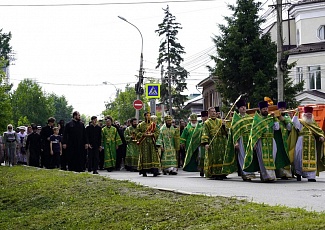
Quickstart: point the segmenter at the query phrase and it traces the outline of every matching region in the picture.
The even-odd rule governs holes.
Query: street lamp
[[[144,92],[141,92],[142,90],[141,86],[143,82],[143,37],[141,31],[133,24],[125,19],[124,17],[119,16],[117,17],[124,21],[128,23],[137,29],[140,34],[141,38],[141,48],[140,63],[139,76],[139,80],[137,84],[135,85],[137,86],[136,89],[137,100],[141,99],[140,98],[140,95]],[[136,110],[135,116],[138,121],[139,119],[139,110]]]

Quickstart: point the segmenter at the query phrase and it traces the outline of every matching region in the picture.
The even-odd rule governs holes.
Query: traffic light
[[[142,95],[144,94],[144,90],[140,82],[137,82],[135,85],[135,90],[137,94]]]

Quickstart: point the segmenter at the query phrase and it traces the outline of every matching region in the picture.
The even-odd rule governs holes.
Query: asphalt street
[[[127,180],[145,186],[162,190],[188,194],[198,194],[212,196],[220,196],[236,198],[258,203],[263,203],[271,205],[283,205],[289,207],[298,207],[303,208],[309,211],[315,211],[320,212],[325,211],[325,172],[320,172],[320,177],[316,177],[317,182],[307,182],[307,179],[302,178],[302,181],[297,182],[296,179],[284,180],[279,179],[275,182],[269,183],[262,183],[258,177],[250,182],[245,182],[235,174],[228,175],[228,179],[220,181],[200,177],[198,172],[185,172],[180,169],[177,175],[161,175],[153,178],[152,174],[148,174],[148,177],[141,177],[138,173],[125,171],[126,170],[109,172],[102,170],[99,171],[101,176],[106,176],[113,179],[120,180]]]

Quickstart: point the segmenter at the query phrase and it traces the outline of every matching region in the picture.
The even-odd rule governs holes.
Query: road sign
[[[146,97],[150,99],[159,98],[160,98],[160,84],[156,83],[145,84],[146,90]]]
[[[133,105],[134,109],[139,110],[141,110],[143,107],[143,102],[140,100],[134,100]]]

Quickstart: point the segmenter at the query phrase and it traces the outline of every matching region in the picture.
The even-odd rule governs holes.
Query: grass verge
[[[143,187],[134,183],[123,181],[117,181],[100,176],[84,173],[75,173],[56,170],[47,170],[21,166],[13,167],[0,166],[0,229],[131,229],[273,229],[325,229],[325,214],[280,206],[272,206],[252,203],[235,199],[219,197],[210,197],[195,195],[182,195]]]

